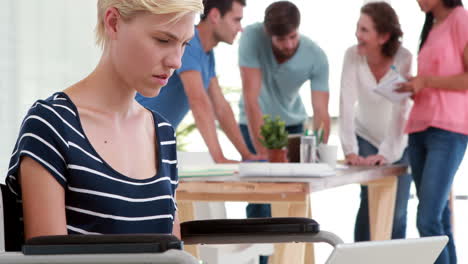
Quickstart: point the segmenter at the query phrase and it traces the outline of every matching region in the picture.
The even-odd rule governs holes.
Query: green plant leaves
[[[263,117],[264,123],[261,127],[260,131],[262,138],[258,138],[262,145],[269,149],[282,149],[287,145],[288,141],[288,133],[286,130],[286,126],[284,121],[278,116],[274,117],[276,118],[272,120],[270,115],[264,115]]]

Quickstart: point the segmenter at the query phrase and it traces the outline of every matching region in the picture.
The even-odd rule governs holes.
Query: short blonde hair
[[[202,13],[203,11],[203,0],[98,0],[97,4],[98,16],[98,22],[95,30],[96,34],[96,43],[103,48],[107,40],[105,33],[104,20],[104,16],[107,9],[114,6],[119,12],[121,16],[124,20],[130,20],[140,12],[148,12],[154,14],[170,14],[172,13],[177,14],[172,21],[175,21],[186,14],[191,12]]]

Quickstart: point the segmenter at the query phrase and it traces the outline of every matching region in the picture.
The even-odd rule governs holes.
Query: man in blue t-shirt
[[[205,9],[200,22],[195,28],[195,37],[188,43],[182,58],[182,65],[173,75],[157,97],[147,98],[139,94],[135,97],[141,104],[160,113],[176,128],[188,112],[191,109],[197,127],[204,140],[213,159],[217,163],[229,163],[234,161],[226,159],[222,152],[216,131],[215,121],[217,118],[222,129],[241,155],[243,160],[254,160],[259,158],[249,151],[243,139],[232,110],[225,98],[219,86],[215,70],[215,61],[213,49],[219,42],[232,44],[238,32],[242,31],[241,22],[245,0],[208,0],[204,2]]]
[[[299,89],[306,81],[310,81],[313,111],[314,115],[313,123],[315,130],[322,126],[325,131],[325,141],[327,141],[330,127],[330,120],[328,111],[329,93],[328,79],[329,73],[327,57],[321,48],[314,42],[308,38],[299,34],[298,29],[300,22],[300,13],[298,9],[293,3],[286,1],[280,1],[272,4],[266,9],[263,23],[253,24],[245,28],[240,40],[239,51],[239,63],[243,86],[243,97],[239,102],[240,114],[240,127],[247,144],[250,150],[266,157],[266,149],[259,143],[260,133],[260,127],[263,123],[262,116],[267,113],[273,117],[278,115],[286,122],[288,133],[301,133],[303,129],[303,124],[307,117],[305,109],[299,94]]]
[[[308,38],[299,34],[298,29],[300,22],[300,13],[298,9],[293,3],[286,1],[279,1],[272,4],[266,9],[264,22],[251,25],[245,28],[240,40],[239,51],[239,63],[243,87],[243,97],[239,102],[240,114],[240,127],[245,140],[250,150],[262,156],[266,156],[266,149],[260,143],[260,128],[263,123],[262,116],[267,113],[273,117],[280,116],[285,122],[288,133],[303,133],[303,124],[307,117],[305,109],[299,94],[300,87],[309,79],[311,87],[312,106],[314,114],[314,128],[324,127],[324,141],[328,140],[330,125],[330,119],[328,111],[329,94],[328,77],[329,72],[327,57],[320,47]],[[248,204],[247,209],[247,217],[271,217],[270,205],[264,204]],[[262,257],[259,263],[266,263],[266,257]]]

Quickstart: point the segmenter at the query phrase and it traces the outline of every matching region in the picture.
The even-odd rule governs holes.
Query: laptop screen
[[[341,244],[337,245],[325,264],[392,264],[396,263],[401,264],[433,264],[448,241],[447,236],[438,236],[436,237],[431,237],[408,239],[400,239],[384,241],[379,241],[361,242],[349,244]]]

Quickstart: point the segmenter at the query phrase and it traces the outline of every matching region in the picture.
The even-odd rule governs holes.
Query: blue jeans
[[[398,177],[398,181],[392,231],[392,239],[405,238],[406,234],[407,214],[407,208],[412,178],[410,174],[406,174]],[[368,198],[368,187],[361,185],[361,200],[359,209],[357,215],[354,233],[355,241],[370,241]],[[378,149],[366,140],[358,136],[357,136],[359,151],[359,155],[365,157],[376,154],[378,153]],[[408,164],[408,154],[406,149],[401,159],[394,164]]]
[[[448,199],[454,177],[465,154],[468,140],[468,135],[460,134],[437,128],[431,127],[424,131],[410,134],[409,137],[409,150],[410,162],[419,202],[417,210],[417,227],[422,237],[430,236],[445,235],[449,236],[449,242],[440,255],[435,263],[438,264],[455,264],[457,260],[450,219],[451,213],[448,204]]]
[[[271,217],[271,208],[270,204],[249,204],[246,208],[246,214],[248,218]],[[251,153],[256,153],[255,149],[250,137],[249,130],[247,125],[240,124],[240,129],[245,142],[247,146]],[[286,131],[291,134],[302,133],[303,131],[303,124],[298,125],[286,126]],[[265,256],[260,256],[259,264],[267,264],[269,258]]]

